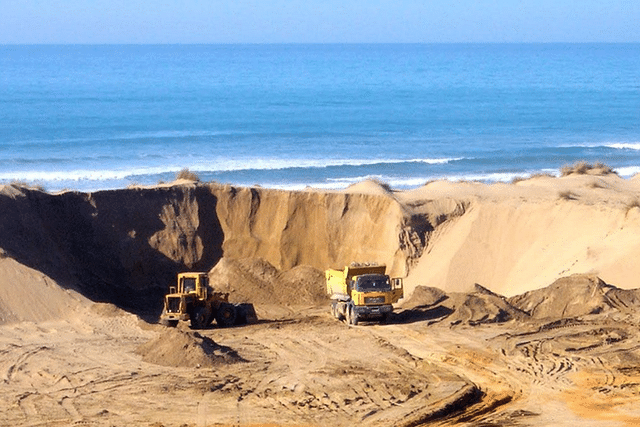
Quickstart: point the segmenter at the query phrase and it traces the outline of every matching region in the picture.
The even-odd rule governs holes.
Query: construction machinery
[[[258,321],[253,305],[248,303],[233,304],[228,301],[228,293],[214,291],[209,284],[208,274],[203,272],[186,272],[177,274],[177,286],[170,286],[169,291],[164,300],[164,308],[159,322],[168,326],[176,326],[179,321],[190,321],[191,327],[195,329],[205,328],[211,324],[215,318],[217,325],[225,327],[239,324],[254,323]]]
[[[327,292],[331,297],[331,309],[333,316],[339,319],[346,319],[348,324],[355,325],[362,319],[375,319],[385,321],[393,311],[393,304],[403,297],[403,284],[401,278],[390,278],[386,273],[386,266],[374,264],[358,264],[354,263],[341,270],[328,269],[325,273],[326,278]]]

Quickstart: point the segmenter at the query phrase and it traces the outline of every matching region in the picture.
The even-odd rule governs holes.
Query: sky
[[[613,42],[640,42],[640,0],[287,0],[0,0],[0,44],[100,44],[123,43],[141,44],[188,43],[428,43]]]

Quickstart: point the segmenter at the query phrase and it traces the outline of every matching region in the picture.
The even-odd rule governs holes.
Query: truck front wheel
[[[353,305],[350,305],[347,309],[347,323],[353,325],[358,325],[359,319],[359,317]]]

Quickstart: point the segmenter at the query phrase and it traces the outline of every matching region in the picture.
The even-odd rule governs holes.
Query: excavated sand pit
[[[539,178],[508,185],[485,186],[475,183],[432,183],[412,192],[393,192],[368,181],[343,192],[291,192],[190,184],[89,194],[67,193],[56,196],[11,186],[0,190],[0,425],[33,426],[306,426],[459,426],[627,426],[639,423],[640,362],[638,266],[630,261],[640,256],[640,210],[631,202],[640,195],[639,181],[599,176],[606,185],[594,189],[591,176],[562,179]],[[354,328],[331,317],[324,282],[324,268],[338,268],[353,260],[386,262],[394,276],[404,276],[406,296],[387,323],[364,322]],[[185,323],[173,329],[156,324],[163,295],[178,271],[208,271],[215,287],[230,293],[230,301],[254,303],[259,320],[257,324],[194,331]],[[558,199],[557,192],[570,190],[576,196],[570,200]]]

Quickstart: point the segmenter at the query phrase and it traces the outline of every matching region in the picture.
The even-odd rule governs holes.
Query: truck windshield
[[[356,286],[359,292],[370,292],[374,291],[383,292],[390,291],[391,287],[388,276],[374,275],[366,275],[358,278]]]

